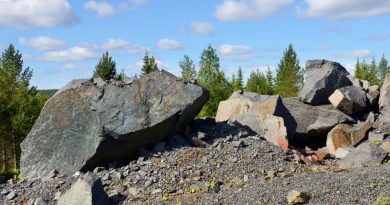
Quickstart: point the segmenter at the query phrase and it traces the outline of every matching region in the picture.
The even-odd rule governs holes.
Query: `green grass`
[[[375,205],[390,205],[390,202],[388,197],[383,196],[383,195],[384,194],[380,193],[375,203]]]

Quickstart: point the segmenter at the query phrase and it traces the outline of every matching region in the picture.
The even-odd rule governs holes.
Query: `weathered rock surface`
[[[382,86],[380,90],[380,95],[378,103],[380,115],[378,125],[379,129],[387,134],[390,134],[390,73],[385,79]]]
[[[21,145],[22,152],[21,159],[21,174],[22,178],[32,179],[45,177],[50,171],[56,169],[62,174],[71,175],[78,170],[87,171],[99,166],[107,166],[115,162],[125,163],[137,152],[139,148],[152,146],[169,135],[181,132],[198,113],[208,99],[209,92],[201,86],[183,82],[168,72],[163,71],[152,73],[134,81],[118,82],[105,82],[100,79],[90,80],[76,80],[71,82],[55,94],[46,104],[31,131]]]
[[[299,98],[304,102],[313,105],[318,105],[329,104],[328,98],[336,89],[344,87],[352,84],[346,75],[349,75],[345,68],[338,63],[326,60],[310,60],[306,62],[306,70],[305,83],[303,88],[299,94]]]
[[[290,113],[288,111],[283,104],[279,96],[273,96],[259,95],[255,93],[247,92],[240,94],[239,92],[235,92],[228,100],[220,102],[216,117],[216,122],[222,122],[226,121],[235,122],[249,127],[253,131],[264,136],[265,139],[283,148],[288,148],[288,142],[292,140],[295,132],[296,124]]]
[[[70,189],[61,196],[58,200],[58,205],[76,205],[74,204],[81,205],[108,205],[112,204],[110,200],[104,190],[101,180],[95,175],[89,172],[84,175],[82,179],[78,179],[77,182],[72,185]]]
[[[340,124],[334,127],[328,134],[326,144],[330,154],[334,156],[336,154],[336,150],[339,148],[345,148],[352,147],[359,143],[366,135],[367,131],[372,127],[373,123],[371,122],[366,122],[360,124],[355,127],[351,125],[345,124]]]
[[[366,142],[361,144],[360,145],[341,160],[339,161],[339,165],[344,168],[350,168],[368,166],[377,166],[377,165],[382,163],[387,154],[387,152],[378,146],[370,142]]]
[[[346,113],[351,115],[361,111],[365,110],[367,106],[367,101],[366,92],[361,88],[354,86],[345,86],[347,87],[340,88],[335,91],[329,98],[329,100],[334,107]]]
[[[301,142],[309,139],[310,138],[316,138],[325,140],[328,133],[332,128],[338,124],[343,123],[353,123],[354,119],[329,105],[311,106],[302,102],[296,97],[286,98],[282,99],[283,103],[288,110],[291,114],[295,121],[297,125],[295,134],[294,141]]]

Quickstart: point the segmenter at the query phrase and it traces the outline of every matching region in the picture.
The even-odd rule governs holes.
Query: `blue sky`
[[[230,76],[240,65],[247,77],[252,70],[259,68],[262,72],[269,66],[275,68],[289,43],[293,44],[302,65],[306,60],[323,58],[339,62],[352,72],[357,57],[370,61],[372,57],[380,58],[384,54],[390,58],[390,26],[390,1],[384,0],[216,0],[209,1],[203,0],[122,0],[102,1],[52,0],[48,1],[36,0],[0,0],[0,49],[3,50],[11,42],[24,56],[25,66],[31,67],[34,71],[31,83],[41,89],[60,88],[73,78],[89,78],[102,53],[107,49],[115,61],[119,72],[122,68],[127,75],[140,74],[141,60],[146,50],[158,59],[159,67],[177,75],[180,73],[178,63],[186,53],[197,65],[202,51],[210,44],[217,50],[223,70]]]

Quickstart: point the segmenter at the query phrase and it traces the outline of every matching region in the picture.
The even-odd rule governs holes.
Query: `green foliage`
[[[378,67],[379,73],[379,77],[380,83],[381,85],[384,81],[386,77],[390,70],[390,68],[388,64],[388,60],[386,59],[384,55],[382,55],[382,57],[379,63]]]
[[[209,99],[201,111],[198,116],[200,117],[209,116],[215,116],[218,108],[219,102],[228,98],[231,94],[231,85],[226,78],[224,72],[220,71],[219,57],[217,56],[216,51],[210,44],[207,49],[202,52],[201,59],[199,64],[200,68],[198,75],[198,83],[207,88],[210,92],[210,97]]]
[[[102,56],[100,59],[98,64],[96,65],[95,70],[93,74],[93,77],[99,77],[103,79],[104,80],[110,80],[115,78],[116,77],[116,65],[115,61],[113,61],[111,56],[108,55],[110,54],[106,51]]]
[[[376,201],[375,200],[375,205],[390,205],[390,201],[388,197],[383,196],[383,195],[384,194],[380,193]]]
[[[59,89],[49,89],[47,90],[37,90],[38,92],[44,96],[46,96],[48,98],[52,97],[58,90]]]
[[[13,181],[18,181],[20,178],[20,170],[15,168],[9,170],[8,171],[4,170],[0,170],[0,176],[4,178],[6,180],[13,179]]]
[[[29,85],[29,82],[32,76],[32,70],[29,68],[23,68],[23,63],[22,56],[11,44],[3,53],[0,62],[0,146],[1,168],[5,170],[9,170],[9,167],[16,168],[18,167],[20,152],[20,144],[30,130],[39,114],[42,107],[47,99],[47,97],[39,93],[36,88]]]
[[[278,65],[278,69],[276,70],[275,89],[275,93],[283,97],[288,97],[297,96],[303,85],[303,69],[300,67],[298,58],[296,53],[291,43],[285,51],[283,57]]]
[[[143,66],[141,70],[141,76],[143,76],[155,71],[159,71],[158,70],[157,64],[154,57],[149,57],[149,55],[147,51],[143,59]]]
[[[373,56],[372,61],[370,65],[368,65],[368,74],[367,79],[370,83],[372,85],[379,85],[380,83],[379,84],[378,73],[378,67],[377,67],[375,58]]]
[[[189,57],[190,56],[185,55],[184,56],[183,60],[179,62],[179,65],[181,69],[182,79],[186,79],[187,80],[195,77],[196,76],[196,72],[194,63],[193,62]]]
[[[256,72],[254,70],[250,75],[248,81],[247,79],[246,89],[247,91],[265,95],[268,94],[269,90],[269,87],[268,82],[266,76],[257,69]]]
[[[267,85],[267,94],[269,95],[273,95],[275,92],[274,78],[271,70],[269,66],[266,73]]]
[[[243,83],[243,75],[241,67],[240,66],[237,73],[237,77],[235,77],[234,73],[231,80],[232,90],[233,92],[239,90],[243,89],[244,88]]]

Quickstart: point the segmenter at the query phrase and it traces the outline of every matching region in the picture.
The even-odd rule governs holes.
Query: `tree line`
[[[381,86],[383,83],[387,75],[390,71],[390,66],[388,65],[388,61],[385,56],[384,54],[383,54],[378,64],[376,61],[375,57],[373,57],[370,63],[366,63],[364,59],[361,63],[358,57],[355,66],[355,78],[366,80],[372,85],[376,85]]]
[[[208,89],[211,93],[210,98],[199,114],[198,117],[211,116],[215,116],[219,102],[227,99],[234,91],[241,90],[245,90],[259,94],[272,95],[279,95],[282,97],[287,97],[296,96],[302,87],[304,78],[303,73],[303,68],[301,68],[299,60],[291,43],[284,52],[283,58],[280,60],[275,75],[268,66],[267,72],[263,73],[258,69],[252,72],[244,85],[243,72],[240,66],[237,70],[237,73],[229,77],[225,73],[221,68],[219,58],[215,49],[210,44],[201,54],[199,64],[199,70],[197,71],[194,61],[190,59],[188,55],[184,55],[183,59],[179,61],[179,65],[181,72],[181,78],[185,80],[194,79],[201,85]],[[115,64],[106,52],[102,57],[95,69],[93,77],[100,77],[106,80],[115,79],[116,73]],[[155,58],[146,52],[143,61],[143,65],[141,69],[141,76],[148,74],[155,71],[159,70]]]

